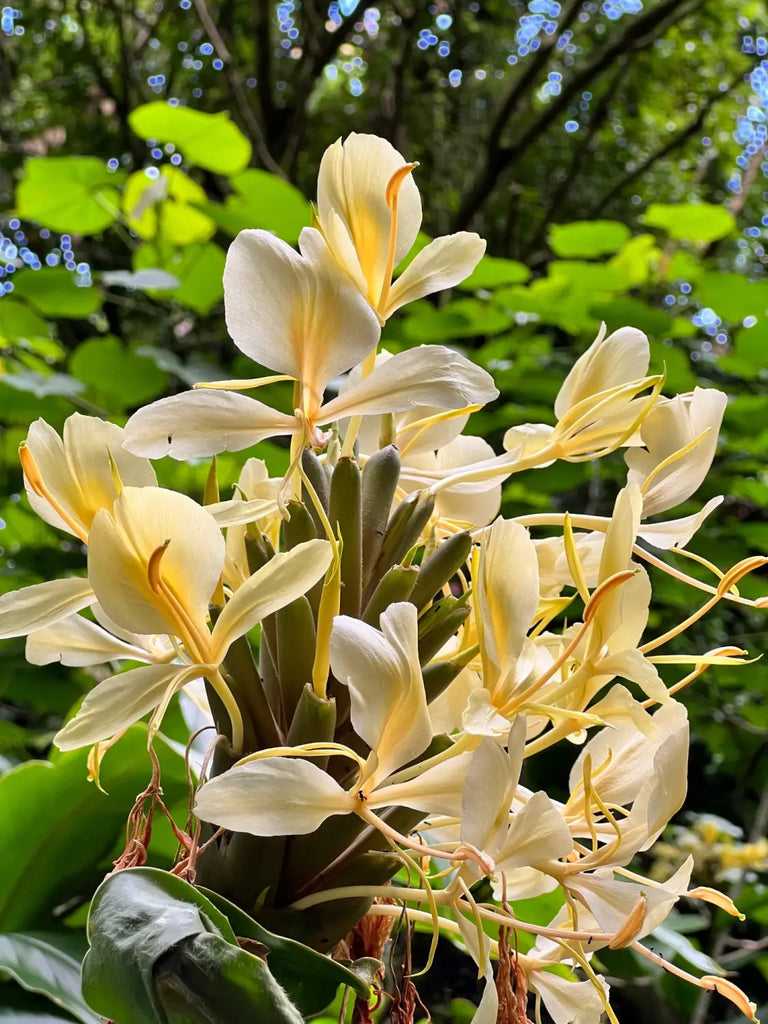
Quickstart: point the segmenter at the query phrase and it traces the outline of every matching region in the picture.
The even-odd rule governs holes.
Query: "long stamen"
[[[398,198],[400,189],[405,179],[418,165],[417,163],[409,163],[398,169],[389,180],[386,190],[386,202],[391,212],[390,229],[387,256],[382,286],[376,309],[380,319],[384,318],[385,311],[391,288],[391,281],[395,265],[397,242],[398,218]]]

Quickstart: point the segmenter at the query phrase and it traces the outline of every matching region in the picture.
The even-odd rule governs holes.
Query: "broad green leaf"
[[[99,396],[105,396],[123,408],[136,405],[156,397],[166,389],[167,376],[152,360],[126,349],[116,337],[90,338],[81,343],[70,358],[69,368],[72,375],[89,386]]]
[[[697,377],[691,368],[691,363],[687,352],[675,346],[663,344],[660,340],[651,338],[651,361],[649,372],[654,373],[666,372],[664,390],[666,394],[685,393],[693,390],[698,383]]]
[[[608,262],[608,266],[619,270],[625,277],[628,287],[638,287],[644,285],[649,279],[652,266],[657,259],[659,251],[656,245],[656,238],[651,234],[643,234],[630,239]]]
[[[161,143],[173,143],[191,164],[223,175],[232,175],[242,170],[247,166],[251,156],[251,144],[226,114],[210,114],[180,106],[173,107],[163,101],[155,101],[136,108],[129,116],[129,124],[133,131],[145,140],[154,139]]]
[[[694,298],[703,306],[711,308],[726,321],[739,322],[750,316],[764,317],[768,311],[768,281],[750,282],[743,275],[732,273],[709,272],[701,275],[695,283]]]
[[[672,324],[671,318],[664,311],[648,306],[639,300],[624,296],[618,296],[607,302],[598,302],[590,306],[590,312],[599,319],[606,322],[609,331],[628,325],[639,329],[652,336],[658,336],[668,334]]]
[[[642,219],[646,225],[664,230],[673,238],[682,240],[708,242],[723,238],[735,229],[735,221],[732,214],[723,206],[701,202],[697,203],[669,204],[651,203]]]
[[[203,314],[208,313],[223,297],[222,279],[226,255],[222,249],[213,242],[195,244],[168,252],[165,247],[157,247],[148,243],[140,247],[134,254],[134,270],[160,267],[182,282],[178,287],[160,292],[161,296],[174,298],[183,305]]]
[[[572,287],[588,292],[603,292],[620,291],[626,288],[628,284],[627,276],[621,267],[613,266],[603,263],[565,260],[553,261],[549,264],[548,272],[551,279],[567,281]]]
[[[119,210],[119,194],[116,187],[122,182],[122,175],[109,171],[103,162],[95,157],[78,157],[72,156],[56,157],[47,156],[30,158],[25,163],[24,176],[18,187],[16,195],[16,211],[19,216],[35,221],[47,228],[61,232],[75,232],[81,235],[97,234],[109,226],[115,219]]]
[[[241,230],[248,228],[259,228],[271,231],[289,243],[295,243],[302,229],[311,223],[311,208],[305,196],[292,185],[273,174],[257,169],[248,169],[232,177],[231,184],[235,191],[227,197],[223,206],[212,203],[202,207],[222,229],[234,236]]]
[[[45,320],[24,304],[8,298],[4,298],[0,303],[0,341],[10,344],[11,343],[23,339],[48,338],[48,326]]]
[[[676,250],[668,261],[664,257],[659,265],[659,273],[664,280],[689,282],[697,279],[703,271],[704,264],[691,253],[683,250]]]
[[[615,252],[630,239],[630,230],[623,223],[607,220],[579,221],[562,225],[552,225],[549,234],[549,243],[555,255],[568,259],[575,258],[589,258]]]
[[[307,1016],[321,1012],[331,1003],[340,985],[348,985],[359,996],[367,998],[380,962],[371,958],[365,958],[348,966],[331,959],[295,940],[275,934],[265,928],[219,894],[206,890],[202,890],[212,903],[225,914],[237,935],[259,942],[269,949],[268,964],[272,973],[302,1013]]]
[[[84,318],[100,309],[102,299],[100,291],[93,287],[79,287],[75,282],[75,275],[64,268],[45,267],[35,271],[27,269],[14,275],[14,295],[26,299],[43,316],[54,318]]]
[[[530,279],[532,272],[523,264],[513,260],[484,256],[471,275],[456,287],[467,290],[490,289],[524,283]]]
[[[480,335],[492,335],[509,328],[511,320],[506,313],[476,299],[462,298],[439,309],[426,302],[415,304],[408,307],[403,321],[400,327],[402,335],[411,342],[424,344],[451,338],[467,338]]]
[[[196,889],[171,873],[145,868],[125,870],[107,878],[93,898],[88,929],[91,947],[83,963],[83,992],[91,1007],[117,1024],[230,1024],[242,1020],[262,1020],[282,1024],[303,1024],[303,1019],[274,978],[263,959],[240,948],[227,918]]]
[[[73,1024],[75,1018],[65,1011],[57,1007],[44,997],[36,993],[29,992],[12,983],[3,986],[2,993],[2,1002],[0,1006],[0,1024],[63,1024]]]
[[[735,354],[739,359],[748,363],[752,366],[762,369],[766,367],[768,360],[768,317],[764,317],[756,324],[750,328],[744,327],[737,331],[733,338]]]
[[[127,181],[123,195],[123,209],[131,229],[143,239],[151,240],[158,237],[163,241],[180,246],[207,240],[215,233],[216,225],[212,219],[196,208],[196,204],[206,203],[206,195],[204,189],[175,166],[167,165],[162,167],[158,178],[149,178],[145,171],[136,172]]]
[[[58,756],[56,762],[31,761],[7,773],[0,782],[0,931],[16,931],[47,924],[54,906],[74,898],[86,899],[103,870],[104,859],[124,832],[125,822],[136,796],[145,787],[152,771],[146,748],[146,727],[135,726],[107,754],[102,765],[101,782],[106,794],[87,780],[87,753],[85,749]],[[160,751],[163,768],[163,784],[167,800],[179,799],[186,789],[181,758],[165,749]]]
[[[51,932],[17,932],[0,934],[0,972],[6,972],[25,989],[44,994],[55,1004],[67,1010],[78,1020],[86,1024],[102,1024],[101,1019],[88,1008],[82,996],[80,972],[83,949],[79,952],[75,949],[77,936]]]

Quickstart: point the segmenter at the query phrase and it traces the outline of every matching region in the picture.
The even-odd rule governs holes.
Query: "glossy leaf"
[[[149,268],[160,267],[181,282],[178,287],[160,292],[164,297],[174,297],[178,302],[201,314],[208,313],[223,297],[222,277],[225,259],[225,252],[216,243],[209,242],[196,244],[168,252],[165,248],[157,248],[149,243],[140,247],[134,255],[134,266],[137,271]]]
[[[78,951],[78,936],[51,932],[17,932],[0,934],[0,971],[8,974],[27,990],[44,994],[54,1003],[70,1012],[76,1019],[84,1024],[101,1024],[101,1019],[88,1008],[82,996],[80,972],[83,949]]]
[[[130,126],[137,135],[146,140],[151,138],[161,143],[173,143],[191,164],[224,175],[232,175],[244,169],[250,160],[252,145],[226,114],[210,114],[180,106],[173,107],[161,100],[140,106],[132,111],[128,119]]]
[[[219,894],[203,890],[212,903],[224,913],[238,936],[249,938],[262,944],[269,950],[268,961],[270,970],[303,1014],[307,1016],[320,1012],[333,1000],[339,985],[348,985],[359,997],[366,998],[380,962],[367,957],[346,966],[294,940],[269,931]]]
[[[456,287],[466,290],[489,289],[523,283],[529,280],[531,276],[531,272],[524,264],[511,260],[488,256],[484,256],[472,274]]]
[[[5,297],[0,305],[0,340],[9,343],[20,340],[48,337],[48,327],[46,321],[24,304]]]
[[[119,1024],[226,1024],[245,1019],[268,1020],[278,1024],[302,1024],[303,1019],[274,978],[263,959],[240,948],[227,918],[192,886],[170,873],[148,868],[137,868],[120,872],[107,878],[95,895],[89,918],[90,949],[83,963],[83,992],[91,1008]]]
[[[87,749],[58,756],[56,763],[30,761],[10,771],[0,779],[0,927],[4,931],[22,930],[47,924],[54,906],[74,898],[85,899],[110,863],[107,856],[124,833],[125,821],[137,794],[145,788],[152,768],[146,751],[146,727],[134,726],[105,757],[100,780],[106,794],[87,780]],[[182,759],[166,749],[161,750],[164,789],[168,800],[180,798],[186,790]]]

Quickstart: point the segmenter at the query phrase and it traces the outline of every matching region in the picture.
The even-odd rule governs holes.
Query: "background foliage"
[[[600,326],[637,325],[651,336],[655,371],[666,367],[668,394],[714,384],[730,394],[718,459],[690,511],[716,493],[729,496],[692,545],[723,569],[747,553],[765,553],[768,536],[768,395],[765,390],[768,295],[765,254],[768,90],[767,44],[762,0],[489,0],[485,2],[273,3],[238,0],[26,0],[3,10],[0,25],[0,226],[0,554],[0,589],[8,590],[80,569],[82,552],[31,514],[23,496],[16,452],[30,422],[40,415],[58,428],[75,408],[123,422],[138,405],[205,379],[255,374],[226,338],[220,277],[229,240],[243,227],[266,227],[292,243],[309,219],[317,165],[325,145],[351,130],[377,132],[417,161],[428,235],[469,227],[489,238],[489,254],[469,280],[437,304],[422,299],[386,325],[384,343],[392,350],[435,340],[462,347],[494,374],[503,395],[472,422],[496,447],[509,425],[552,419],[551,406],[563,375]],[[108,799],[86,780],[85,753],[49,753],[50,736],[94,680],[83,671],[27,666],[21,640],[0,648],[0,976],[0,1021],[96,1020],[78,992],[87,902],[123,843],[123,822],[149,771],[137,725],[106,760],[102,780]],[[768,667],[759,661],[748,668],[709,670],[686,696],[694,727],[688,807],[659,853],[659,868],[692,850],[699,882],[728,888],[751,920],[734,928],[717,914],[675,914],[654,947],[680,963],[717,955],[759,1003],[768,1001],[766,870],[768,866]],[[605,513],[624,474],[621,460],[604,465],[561,464],[505,486],[505,514],[567,507]],[[626,1020],[728,1020],[728,1009],[666,976],[654,977],[627,952],[604,956]],[[767,633],[761,615],[724,605],[696,628],[698,650],[732,642],[759,654]],[[436,1018],[463,1020],[461,1004],[448,1005],[455,973],[448,949],[423,986]],[[692,594],[657,575],[654,630],[691,607]],[[182,761],[171,745],[162,751],[166,801],[185,818],[186,790]],[[160,464],[161,481],[200,496],[207,466]],[[160,826],[153,840],[151,862],[167,866],[175,850],[172,833]],[[286,468],[286,450],[266,444],[273,475]],[[220,478],[234,481],[242,456],[223,456]],[[765,580],[747,581],[743,593],[758,597]],[[553,751],[548,777],[566,774]],[[696,565],[674,554],[676,564],[695,575]],[[179,715],[170,738],[185,735]]]

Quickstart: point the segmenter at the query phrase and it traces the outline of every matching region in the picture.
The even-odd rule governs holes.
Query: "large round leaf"
[[[735,221],[732,215],[725,207],[707,203],[665,204],[650,204],[643,218],[644,224],[662,229],[675,239],[707,242],[717,240],[731,233],[735,227]]]
[[[0,304],[0,341],[10,343],[14,341],[48,337],[48,327],[46,321],[24,304],[5,297]]]
[[[55,231],[89,235],[101,232],[115,220],[119,209],[119,194],[115,186],[121,183],[122,175],[110,172],[102,161],[94,157],[47,157],[29,158],[25,164],[25,174],[16,191],[16,212],[21,217],[29,219]]]
[[[160,100],[137,107],[129,116],[129,123],[134,132],[145,140],[153,139],[161,143],[173,143],[191,164],[224,175],[233,175],[247,166],[251,156],[251,143],[226,114],[210,114],[180,106],[172,106]]]
[[[549,234],[550,247],[557,256],[565,258],[588,258],[615,252],[630,239],[630,230],[623,223],[605,220],[579,221],[568,224],[551,226]]]
[[[137,405],[156,397],[164,391],[167,383],[167,376],[151,359],[128,350],[114,337],[87,339],[78,346],[70,359],[69,370],[74,377],[88,385],[99,396],[105,396],[122,408]]]
[[[226,198],[224,206],[209,204],[203,208],[220,227],[233,236],[245,228],[260,228],[271,231],[290,244],[295,243],[302,229],[311,223],[311,208],[305,196],[291,184],[268,172],[256,169],[248,169],[230,179],[235,192]]]
[[[93,287],[79,287],[76,283],[74,274],[64,268],[54,267],[45,267],[38,270],[26,269],[14,275],[14,296],[27,299],[43,316],[54,318],[81,318],[89,316],[100,308],[102,299],[101,292]]]

